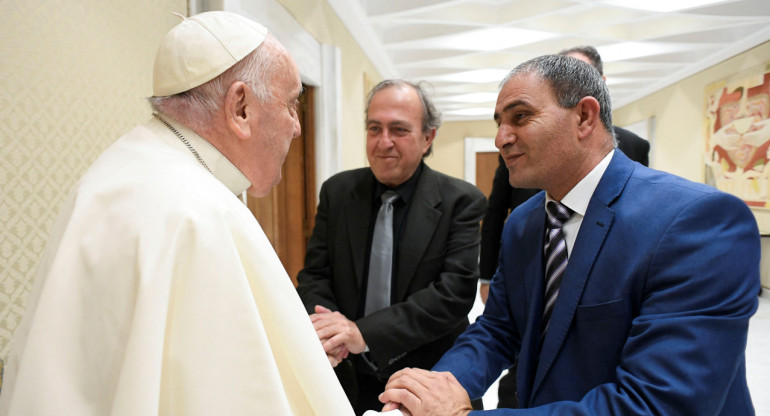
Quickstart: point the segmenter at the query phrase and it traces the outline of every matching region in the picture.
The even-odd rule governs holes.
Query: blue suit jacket
[[[544,195],[543,191],[512,212],[503,232],[500,260],[483,316],[467,329],[433,369],[452,372],[473,398],[480,397],[497,376],[519,358],[517,381],[521,410],[494,410],[489,414],[514,415],[754,415],[745,375],[745,349],[749,319],[756,309],[759,286],[760,241],[755,219],[744,202],[706,185],[698,184],[634,163],[617,151],[592,196],[572,251],[542,350],[539,346],[540,318],[543,308],[543,275]]]

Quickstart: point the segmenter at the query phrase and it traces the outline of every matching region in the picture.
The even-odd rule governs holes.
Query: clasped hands
[[[360,331],[355,323],[347,318],[339,312],[334,312],[320,305],[316,305],[314,309],[315,313],[310,315],[310,318],[329,360],[334,368],[351,353],[356,354],[363,353],[366,349],[366,344]]]
[[[445,372],[436,372],[413,368],[405,368],[393,374],[386,385],[385,390],[379,398],[384,404],[383,412],[399,409],[404,416],[466,416],[472,409],[468,394],[451,373]],[[366,344],[360,331],[355,323],[338,312],[334,312],[317,304],[310,318],[330,362],[334,368],[351,353],[360,354],[366,350]]]
[[[414,368],[405,368],[393,374],[386,385],[383,393],[379,396],[379,400],[385,404],[383,413],[398,408],[404,416],[467,416],[472,409],[469,396],[466,391],[453,375],[448,372],[437,372]]]

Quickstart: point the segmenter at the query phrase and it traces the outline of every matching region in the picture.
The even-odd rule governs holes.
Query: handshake
[[[451,373],[446,372],[440,373],[421,369],[405,368],[392,375],[379,399],[384,405],[382,412],[370,411],[365,412],[364,416],[386,415],[391,416],[455,415],[467,415],[472,408],[467,393]],[[310,318],[330,362],[334,368],[351,353],[360,354],[367,351],[367,346],[357,325],[339,312],[334,312],[317,304]]]

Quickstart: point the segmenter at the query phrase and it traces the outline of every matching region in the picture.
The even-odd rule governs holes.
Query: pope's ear
[[[240,139],[247,139],[251,137],[251,118],[256,117],[256,111],[253,107],[256,102],[250,88],[244,83],[239,81],[231,84],[226,94],[224,102],[224,113],[227,127]]]
[[[593,97],[588,96],[582,98],[577,105],[575,109],[578,116],[578,134],[581,139],[587,137],[596,129],[601,127],[600,108],[599,102]]]

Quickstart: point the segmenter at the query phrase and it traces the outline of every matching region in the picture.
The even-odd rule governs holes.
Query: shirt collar
[[[612,150],[576,185],[570,190],[560,202],[567,207],[579,215],[584,216],[587,210],[588,205],[593,194],[609,164],[615,151],[616,150]],[[553,200],[550,195],[546,193],[546,202]]]
[[[401,200],[408,205],[415,190],[421,173],[424,162],[422,160],[413,175],[408,180],[394,188],[390,188],[375,179],[377,185],[375,191],[375,200],[379,200],[384,192],[388,190],[392,190],[398,193]]]
[[[201,158],[206,164],[215,178],[225,185],[228,189],[236,195],[240,195],[252,185],[243,173],[239,170],[220,152],[208,141],[190,129],[168,116],[160,114],[160,117],[174,127],[190,144],[197,152]],[[192,152],[188,151],[189,155],[194,158]],[[183,146],[183,142],[179,141]]]

